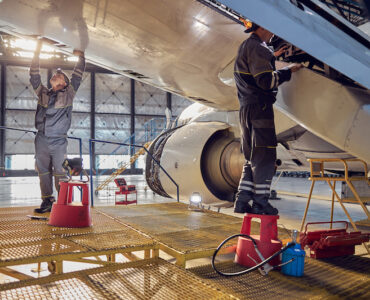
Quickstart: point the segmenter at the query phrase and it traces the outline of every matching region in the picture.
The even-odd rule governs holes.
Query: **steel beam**
[[[5,126],[6,110],[6,64],[2,62],[1,67],[1,78],[0,89],[1,93],[0,98],[0,126]],[[5,134],[6,136],[5,130],[0,130],[0,176],[4,176],[5,174],[5,139],[6,141]]]
[[[131,85],[131,94],[130,101],[131,99],[130,109],[130,129],[131,139],[130,144],[135,144],[135,135],[134,137],[135,131],[135,81],[134,79],[130,79]],[[130,147],[130,156],[133,156],[135,152],[135,148],[134,147]],[[131,165],[131,169],[135,169],[135,163],[134,163],[132,164]]]
[[[167,104],[167,108],[172,111],[172,94],[168,92],[166,94]]]
[[[41,59],[40,62],[40,68],[46,69],[50,68],[51,70],[57,66],[65,70],[73,70],[75,66],[75,62],[70,62],[59,59],[49,59],[45,60]],[[5,55],[0,57],[0,64],[5,63],[9,66],[17,66],[29,68],[31,64],[31,59],[27,58],[11,56],[12,55]],[[107,74],[117,74],[117,73],[94,65],[89,63],[86,64],[85,72],[93,72]]]
[[[53,69],[49,68],[47,70],[47,86],[49,90],[51,87],[50,80],[52,76],[52,70]]]
[[[95,79],[95,72],[91,72],[91,81],[90,79],[91,85],[90,87],[91,91],[90,90],[91,94],[90,115],[90,137],[91,139],[95,139],[95,133],[96,129],[95,127],[96,116],[95,112],[96,106],[96,99],[95,86],[96,88]],[[91,167],[96,170],[96,160],[95,147],[95,143],[93,143],[92,146],[91,152],[93,164]]]

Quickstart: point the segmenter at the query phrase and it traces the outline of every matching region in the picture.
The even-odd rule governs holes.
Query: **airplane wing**
[[[318,12],[311,9],[304,4],[308,4],[311,8],[319,6],[322,10],[325,10],[318,1],[310,0],[311,1],[267,0],[221,0],[220,2],[230,8],[296,46],[362,85],[368,89],[370,88],[370,51],[369,47],[370,43],[369,36],[363,33],[354,26],[338,16],[334,24],[323,17]],[[291,2],[298,2],[303,5],[297,6]]]

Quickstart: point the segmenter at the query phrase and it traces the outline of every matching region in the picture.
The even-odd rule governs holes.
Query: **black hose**
[[[236,237],[243,237],[247,238],[251,240],[256,250],[258,248],[257,245],[256,241],[250,236],[245,234],[236,234],[229,237],[222,242],[215,251],[212,258],[212,266],[215,271],[220,275],[225,276],[237,276],[249,273],[261,267],[272,260],[273,259],[278,255],[285,251],[289,248],[295,245],[295,243],[294,242],[290,243],[286,246],[271,256],[255,266],[245,270],[239,272],[231,273],[225,273],[218,270],[217,269],[215,265],[215,259],[222,246],[230,240]]]

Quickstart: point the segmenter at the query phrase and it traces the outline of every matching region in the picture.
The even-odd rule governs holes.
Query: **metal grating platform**
[[[157,254],[159,246],[153,239],[123,224],[104,214],[92,209],[93,226],[86,228],[65,228],[49,226],[46,221],[34,220],[29,219],[26,215],[32,215],[33,207],[23,207],[19,208],[0,208],[0,267],[10,266],[40,262],[60,261],[100,255],[109,255],[117,253],[129,253],[133,251],[142,251],[156,250],[153,253]]]
[[[203,212],[189,210],[188,205],[181,203],[166,203],[162,204],[156,204],[140,205],[128,207],[99,207],[98,210],[148,235],[158,241],[161,250],[176,258],[176,264],[185,267],[187,260],[211,256],[219,244],[227,237],[240,232],[243,219],[236,217],[207,210]],[[259,234],[259,223],[252,221],[252,234]],[[289,237],[289,231],[279,228],[279,236],[281,239]],[[237,241],[236,239],[227,244],[230,246],[235,245]],[[224,252],[230,251],[225,248]]]
[[[257,271],[237,277],[224,277],[216,274],[210,265],[188,269],[196,275],[210,283],[214,284],[221,289],[241,299],[351,299],[370,299],[370,258],[355,256],[340,257],[323,260],[317,260],[306,258],[304,274],[301,278],[286,276],[277,271],[272,271],[267,276],[263,276]],[[232,262],[220,263],[218,268],[223,271],[230,272],[240,271],[243,268]]]
[[[8,300],[19,299],[105,299],[111,300],[116,299],[230,299],[235,299],[234,297],[213,287],[212,285],[206,284],[194,275],[160,259],[155,259],[157,260],[132,262],[123,264],[116,264],[109,266],[82,271],[56,275],[52,275],[46,278],[32,279],[19,282],[11,283],[0,286],[0,299]]]

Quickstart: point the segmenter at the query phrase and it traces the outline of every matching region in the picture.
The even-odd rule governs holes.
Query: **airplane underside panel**
[[[319,60],[323,62],[362,85],[368,89],[370,88],[370,64],[369,37],[347,21],[338,17],[333,23],[319,15],[317,12],[302,4],[298,5],[293,5],[294,1],[283,0],[279,1],[271,0],[246,0],[242,1],[236,0],[222,0],[221,3],[243,15],[287,41],[293,44]],[[334,25],[340,22],[342,26]],[[348,32],[344,32],[345,28]]]

